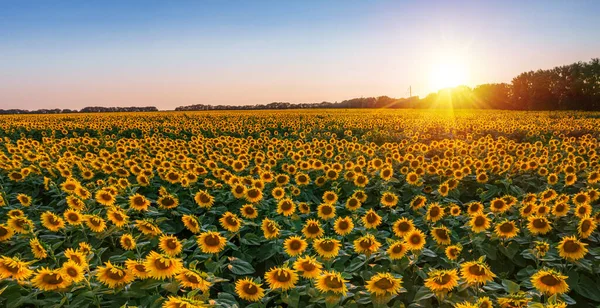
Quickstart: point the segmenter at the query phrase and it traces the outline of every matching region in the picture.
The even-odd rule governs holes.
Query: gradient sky
[[[413,94],[424,96],[435,89],[431,82],[431,72],[444,57],[456,58],[469,72],[467,85],[495,82],[508,82],[520,72],[589,60],[600,55],[600,1],[413,1],[213,1],[8,1],[0,1],[0,108],[36,109],[41,108],[81,108],[87,106],[157,106],[160,110],[193,104],[257,104],[275,101],[304,102],[339,101],[353,97],[386,95],[394,97],[408,97],[408,87],[412,86]]]

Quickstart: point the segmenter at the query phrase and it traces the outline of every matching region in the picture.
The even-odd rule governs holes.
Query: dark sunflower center
[[[480,227],[484,225],[485,225],[485,221],[486,221],[484,217],[480,216],[478,216],[475,220],[475,226]]]
[[[166,242],[166,246],[170,249],[175,249],[177,248],[177,244],[176,240],[168,238]]]
[[[505,205],[503,201],[496,201],[493,203],[493,207],[497,209],[501,209],[504,208]]]
[[[114,280],[119,281],[125,278],[126,275],[124,271],[117,269],[113,270],[107,270],[107,275],[110,279]]]
[[[333,211],[332,207],[327,205],[325,206],[323,206],[321,212],[325,215],[330,215]]]
[[[254,214],[254,209],[251,207],[246,207],[244,210],[247,215],[251,215]]]
[[[44,283],[52,285],[57,285],[63,283],[64,280],[63,277],[57,274],[51,273],[53,274],[48,274],[44,275],[42,279]]]
[[[268,232],[272,233],[276,233],[277,231],[277,229],[273,223],[267,223],[267,224],[266,228]]]
[[[258,293],[258,289],[255,285],[250,283],[246,283],[243,288],[244,292],[245,293],[249,295],[254,295]]]
[[[360,246],[364,249],[369,249],[372,245],[372,243],[371,239],[364,239],[359,242]]]
[[[420,243],[421,241],[421,236],[417,234],[415,234],[409,237],[411,238],[409,239],[412,244],[416,244],[415,245]]]
[[[476,276],[480,276],[485,275],[485,269],[481,266],[476,264],[471,266],[468,269],[469,273]]]
[[[72,277],[76,277],[78,275],[78,271],[72,267],[67,269],[67,274]]]
[[[240,194],[244,192],[244,187],[242,186],[237,186],[235,190],[236,193],[239,194]]]
[[[394,200],[393,196],[389,195],[388,194],[385,198],[385,201],[389,203],[393,202]]]
[[[343,284],[341,280],[336,277],[332,276],[327,276],[324,281],[326,286],[332,289],[338,289],[343,287]]]
[[[349,223],[347,221],[343,220],[338,223],[338,228],[342,230],[345,230],[349,228]]]
[[[167,197],[162,200],[163,207],[164,206],[171,206],[175,204],[175,200],[173,198]]]
[[[310,224],[307,228],[308,233],[313,234],[318,234],[320,231],[320,229],[318,225],[314,224]]]
[[[563,246],[564,251],[568,253],[575,253],[579,251],[581,247],[581,245],[572,240],[566,240]]]
[[[219,246],[220,242],[220,240],[218,236],[216,235],[210,234],[205,237],[204,242],[207,246],[212,247],[214,247]]]
[[[133,199],[134,204],[137,206],[143,206],[145,203],[143,198],[141,197],[137,197]]]
[[[292,250],[298,250],[302,247],[302,243],[298,240],[292,240],[290,244],[291,251]]]
[[[102,193],[101,196],[100,196],[102,200],[107,201],[111,201],[112,199],[112,195],[108,193]]]
[[[247,194],[250,198],[254,198],[258,197],[258,191],[254,189],[252,189],[248,191]]]
[[[305,262],[301,264],[303,265],[302,266],[303,270],[308,272],[313,271],[316,267],[315,265],[309,262]]]
[[[584,220],[581,225],[581,231],[584,233],[588,231],[591,227],[591,222],[588,220]]]
[[[368,214],[367,215],[367,220],[369,223],[373,223],[377,222],[377,217],[375,213],[371,212]]]
[[[8,229],[4,227],[0,226],[0,237],[2,236],[6,236],[4,235],[8,234]]]
[[[514,228],[512,224],[507,222],[508,223],[504,223],[500,226],[500,230],[504,233],[507,233],[512,232]]]
[[[79,218],[79,216],[75,213],[69,213],[68,216],[69,220],[73,221],[77,221]]]
[[[189,274],[185,276],[189,282],[194,283],[199,283],[199,280],[195,274]]]
[[[380,279],[374,283],[374,285],[381,289],[385,290],[393,288],[394,284],[389,278],[382,278]]]
[[[536,228],[541,229],[546,227],[547,225],[546,221],[542,219],[536,219],[534,220],[533,221],[533,226]]]
[[[17,273],[20,269],[20,265],[15,263],[10,263],[12,264],[5,264],[4,267],[6,269],[10,272],[14,274],[15,273]]]
[[[402,252],[404,249],[405,248],[401,245],[395,245],[394,247],[393,245],[392,252],[397,254],[402,253]]]
[[[287,272],[282,270],[278,270],[275,275],[276,280],[279,282],[287,282],[291,280],[291,275]]]
[[[146,270],[145,265],[141,264],[136,264],[135,267],[136,270],[140,272],[146,272]]]
[[[452,279],[451,275],[447,274],[444,274],[440,277],[439,282],[442,285],[444,285],[450,282]]]
[[[447,240],[448,239],[448,235],[446,231],[447,230],[442,229],[438,229],[434,231],[438,237],[443,240]]]
[[[292,209],[292,204],[289,202],[283,202],[281,206],[281,208],[283,211],[287,211]]]
[[[322,250],[329,252],[334,250],[335,246],[334,242],[330,241],[324,241],[319,244],[319,245]]]
[[[227,216],[225,220],[226,221],[228,225],[232,226],[236,226],[238,225],[238,221],[232,216]]]
[[[544,285],[551,286],[551,287],[560,284],[560,280],[555,277],[552,275],[545,275],[540,278],[540,280]]]
[[[154,265],[160,270],[164,270],[169,269],[171,264],[170,263],[168,260],[162,260],[158,259],[154,261]]]
[[[210,198],[207,195],[203,194],[201,195],[200,196],[200,201],[203,203],[208,203],[210,202]]]

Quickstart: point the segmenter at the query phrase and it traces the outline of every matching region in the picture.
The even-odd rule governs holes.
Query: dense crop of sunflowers
[[[596,227],[600,220],[599,114],[575,112],[423,111],[310,110],[301,111],[104,114],[1,116],[0,121],[0,303],[1,307],[155,307],[178,308],[209,307],[538,307],[595,306],[600,304],[600,235]]]

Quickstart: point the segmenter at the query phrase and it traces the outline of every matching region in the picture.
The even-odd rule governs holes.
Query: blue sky
[[[113,106],[152,105],[165,109],[191,104],[255,104],[276,101],[303,102],[337,101],[354,97],[387,95],[397,97],[408,96],[407,89],[411,85],[414,93],[424,96],[439,86],[432,82],[440,67],[449,63],[465,71],[460,82],[471,86],[489,82],[508,82],[519,72],[599,58],[600,1],[414,1],[132,1],[0,1],[0,108],[79,108],[92,105]]]

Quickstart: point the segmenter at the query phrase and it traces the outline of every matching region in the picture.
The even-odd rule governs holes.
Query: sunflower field
[[[600,141],[600,113],[559,112],[381,110],[292,110],[278,111],[177,112],[0,116],[0,307],[154,307],[177,308],[216,307],[568,307],[598,307],[600,303],[600,170],[598,148]]]

